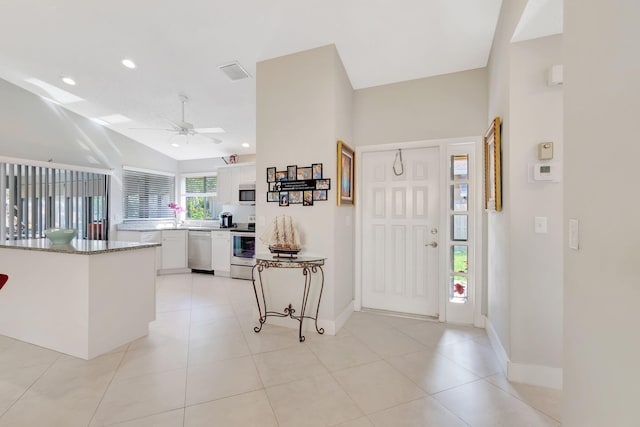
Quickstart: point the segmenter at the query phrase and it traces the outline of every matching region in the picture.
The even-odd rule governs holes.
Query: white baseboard
[[[337,333],[344,325],[350,317],[354,310],[354,301],[351,301],[337,317],[334,323],[334,330],[333,334]]]
[[[507,377],[509,381],[520,383],[557,389],[562,391],[563,385],[563,369],[544,366],[533,365],[511,362],[508,365]]]
[[[486,331],[492,347],[502,369],[505,373],[509,381],[514,382],[557,389],[561,390],[563,386],[563,372],[562,368],[553,368],[551,367],[511,362],[508,355],[501,342],[489,318],[486,318]]]
[[[492,347],[501,367],[503,372],[507,373],[508,371],[509,359],[508,355],[501,342],[492,324],[491,320],[487,318],[485,323],[487,335],[490,341]]]

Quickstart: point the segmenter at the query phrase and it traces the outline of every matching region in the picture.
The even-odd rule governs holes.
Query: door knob
[[[436,248],[438,245],[439,244],[435,241],[432,242],[424,245],[427,246],[431,246],[432,248]]]

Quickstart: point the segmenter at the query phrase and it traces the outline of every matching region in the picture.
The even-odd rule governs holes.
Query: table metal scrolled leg
[[[261,330],[263,325],[266,321],[266,301],[264,293],[264,289],[262,281],[262,276],[261,274],[264,268],[262,265],[256,264],[252,270],[252,281],[257,304],[259,313],[259,326],[254,327],[254,332],[259,333]],[[255,281],[255,273],[257,269],[258,273],[263,304],[264,310],[264,316],[262,310],[260,303]]]
[[[312,270],[315,274],[319,268],[321,275],[321,284],[316,311],[315,318],[315,326],[316,330],[319,334],[323,334],[325,332],[324,328],[318,328],[318,323],[319,309],[323,291],[324,283],[324,272],[321,266],[314,266],[313,265]]]
[[[302,334],[303,325],[303,321],[305,317],[306,308],[311,286],[311,272],[308,267],[305,266],[303,269],[303,273],[305,280],[302,300],[301,311],[299,318],[299,341],[304,342],[306,338]]]

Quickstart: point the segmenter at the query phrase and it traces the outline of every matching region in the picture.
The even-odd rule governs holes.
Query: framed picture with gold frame
[[[355,185],[355,151],[343,142],[339,140],[337,144],[337,205],[354,205]]]
[[[492,122],[483,139],[484,153],[484,197],[485,195],[484,206],[485,210],[498,212],[502,211],[501,182],[501,136],[500,132],[501,126],[500,118],[496,117]]]

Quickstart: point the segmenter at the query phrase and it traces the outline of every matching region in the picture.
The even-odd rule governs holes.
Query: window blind
[[[28,164],[0,162],[0,236],[0,240],[43,238],[47,228],[72,228],[77,230],[77,238],[82,239],[108,239],[108,222],[110,178],[108,174]]]
[[[142,219],[169,219],[174,218],[174,212],[168,205],[175,202],[175,176],[129,169],[124,169],[123,178],[123,217],[125,220]]]

